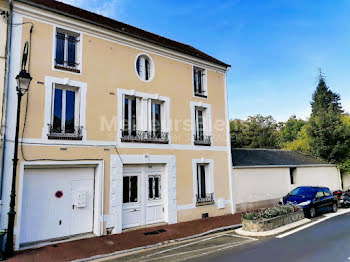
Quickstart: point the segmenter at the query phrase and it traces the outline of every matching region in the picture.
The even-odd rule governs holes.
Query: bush
[[[243,215],[243,219],[252,220],[263,219],[267,219],[287,214],[301,211],[302,210],[299,206],[289,203],[285,205],[279,205],[269,208],[261,210],[257,212],[256,211],[252,212],[248,212]]]

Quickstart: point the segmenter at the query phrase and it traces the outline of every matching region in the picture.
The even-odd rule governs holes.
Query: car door
[[[323,188],[324,196],[324,208],[328,210],[327,211],[331,209],[333,204],[333,195],[331,191],[327,188]]]
[[[325,207],[325,198],[323,190],[320,188],[319,188],[316,194],[315,198],[314,205],[318,212],[319,211],[323,211]]]

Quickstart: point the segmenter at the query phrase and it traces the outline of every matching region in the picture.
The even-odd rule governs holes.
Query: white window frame
[[[159,197],[155,197],[155,182],[152,186],[152,190],[153,198],[149,198],[149,194],[147,194],[146,199],[151,202],[153,201],[157,201],[162,200],[162,175],[160,174],[148,174],[147,177],[147,190],[149,190],[149,177],[153,177],[154,178],[158,177],[159,179]]]
[[[153,60],[151,56],[145,53],[139,53],[136,57],[134,64],[134,66],[135,72],[139,79],[144,82],[149,82],[153,80],[155,73],[155,65]],[[141,62],[145,61],[146,57],[149,61],[149,68],[150,72],[149,79],[147,80],[145,79],[146,77],[145,73],[146,75],[145,65],[141,64],[140,65],[140,74],[138,73],[137,66],[137,60],[140,58],[142,60]]]
[[[75,111],[76,116],[80,117],[75,117],[75,121],[79,120],[74,125],[82,127],[82,140],[86,140],[86,103],[87,83],[80,82],[71,80],[68,78],[59,78],[47,76],[45,78],[45,102],[44,121],[44,125],[42,129],[42,139],[48,141],[49,126],[52,122],[53,117],[54,89],[56,85],[66,88],[71,88],[76,90],[75,103],[76,104]],[[75,141],[71,141],[72,143]]]
[[[165,102],[156,100],[151,100],[150,102],[151,108],[149,112],[150,125],[149,126],[148,131],[152,131],[152,133],[154,129],[155,131],[155,104],[159,104],[160,106],[160,110],[161,120],[160,118],[161,124],[161,132],[163,132],[164,127],[163,123],[165,120],[163,122],[163,112],[164,108],[163,103]],[[153,115],[152,113],[153,110]]]
[[[152,103],[157,103],[161,104],[161,132],[168,132],[169,145],[171,144],[170,121],[170,98],[156,94],[152,94],[140,92],[133,90],[121,89],[117,88],[118,110],[118,123],[117,140],[117,144],[122,143],[124,147],[133,147],[138,144],[145,144],[143,143],[135,143],[121,142],[120,140],[122,136],[121,130],[124,128],[124,105],[125,97],[136,97],[136,111],[137,113],[136,118],[137,130],[142,131],[152,131],[152,124],[151,109]],[[153,146],[157,147],[158,145],[154,144]]]
[[[124,98],[122,102],[123,104],[123,122],[122,127],[125,132],[125,118],[124,114],[125,106],[125,101],[126,99],[131,100],[135,100],[136,104],[136,130],[134,131],[140,130],[138,129],[139,123],[138,108],[140,104],[139,98],[134,96],[124,96]],[[128,131],[131,131],[132,118],[131,105],[132,104],[128,103]]]
[[[192,65],[192,83],[193,97],[205,99],[208,99],[208,92],[207,77],[208,71],[207,69],[200,66],[194,65]],[[196,87],[194,85],[194,72],[195,70],[199,70],[203,72],[202,75],[202,89],[204,93],[205,94],[203,95],[207,97],[198,96],[196,95],[195,91]]]
[[[70,86],[66,86],[55,83],[53,87],[52,97],[52,101],[51,103],[52,107],[51,114],[51,119],[50,124],[53,125],[54,115],[54,110],[55,94],[54,90],[57,89],[61,89],[62,91],[62,109],[61,116],[62,114],[61,124],[61,128],[63,135],[65,130],[66,106],[66,90],[75,92],[74,111],[74,127],[78,127],[80,123],[80,118],[79,111],[80,103],[79,88]]]
[[[196,110],[197,108],[203,111],[203,135],[206,136],[211,136],[212,138],[212,134],[211,113],[211,105],[206,103],[190,101],[191,117],[191,144],[194,145],[194,136],[196,133],[197,127],[196,114]],[[211,146],[213,145],[213,141],[212,139],[210,147]]]
[[[83,35],[81,31],[75,30],[64,26],[60,26],[54,25],[53,36],[53,42],[52,63],[52,70],[62,72],[62,71],[77,75],[81,75],[82,73],[82,59],[83,39]],[[61,30],[71,32],[77,35],[76,50],[75,56],[76,60],[76,65],[75,69],[80,71],[79,72],[70,71],[68,70],[55,68],[56,63],[55,58],[56,60],[56,38],[57,30]],[[64,57],[65,61],[67,60],[68,52],[68,41],[66,38],[65,46],[65,50]],[[56,65],[59,66],[65,67],[64,65]],[[66,67],[69,68],[71,67]]]
[[[208,159],[202,158],[200,159],[193,159],[192,162],[193,182],[193,206],[196,206],[197,202],[196,195],[198,195],[198,182],[199,182],[197,178],[197,166],[200,165],[205,165],[206,188],[206,193],[208,194],[213,193],[214,195],[214,202],[216,202],[215,200],[214,179],[214,163],[213,159]]]

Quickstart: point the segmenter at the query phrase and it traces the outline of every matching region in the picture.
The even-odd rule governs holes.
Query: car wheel
[[[311,207],[309,212],[310,218],[314,218],[316,215],[316,209],[313,207]]]
[[[337,212],[337,208],[338,208],[336,203],[333,203],[332,208],[332,212],[335,213]]]

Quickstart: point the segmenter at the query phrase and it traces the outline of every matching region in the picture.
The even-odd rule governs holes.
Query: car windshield
[[[288,194],[291,196],[308,197],[314,197],[317,191],[317,189],[316,188],[304,187],[299,187],[293,190],[293,191]]]

